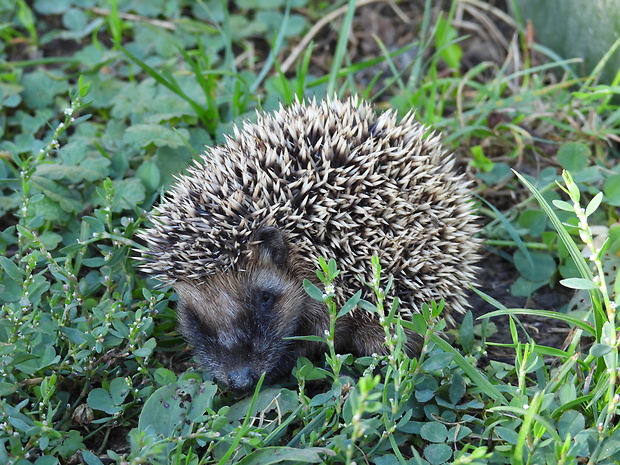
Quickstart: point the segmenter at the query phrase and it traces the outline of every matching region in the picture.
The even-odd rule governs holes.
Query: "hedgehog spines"
[[[396,112],[389,110],[377,116],[369,105],[353,98],[346,101],[332,99],[321,102],[296,103],[270,114],[259,114],[256,123],[245,122],[233,129],[234,137],[228,138],[222,147],[211,148],[182,175],[156,211],[153,227],[142,235],[151,249],[153,260],[142,264],[143,269],[171,282],[178,279],[202,281],[211,275],[236,269],[244,258],[252,232],[263,226],[276,226],[291,237],[309,267],[314,267],[319,256],[336,258],[347,277],[343,286],[347,291],[359,288],[358,274],[368,279],[371,255],[379,253],[385,270],[394,274],[403,312],[418,311],[422,302],[444,298],[455,313],[465,311],[464,283],[473,282],[479,241],[471,238],[477,231],[467,180],[454,170],[455,159],[441,147],[440,137],[415,120],[414,112],[409,112],[397,123]]]

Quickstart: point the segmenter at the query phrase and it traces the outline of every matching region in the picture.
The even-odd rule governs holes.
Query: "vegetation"
[[[0,0],[0,215],[0,463],[42,465],[124,463],[223,464],[227,463],[520,464],[616,463],[620,458],[617,308],[620,298],[618,289],[620,174],[616,161],[620,132],[620,72],[609,86],[596,83],[604,62],[589,76],[579,78],[570,67],[576,60],[562,60],[535,44],[523,28],[507,38],[498,30],[516,27],[500,8],[475,0],[460,0],[441,12],[432,1],[396,3],[371,0],[328,2],[308,0],[239,0],[231,10],[224,1],[57,0]],[[513,296],[529,296],[552,285],[577,290],[571,305],[546,310],[507,308],[490,296],[483,297],[498,309],[479,319],[468,313],[457,330],[447,331],[453,345],[443,339],[442,303],[432,303],[410,322],[399,321],[382,266],[375,262],[374,302],[361,301],[356,293],[342,310],[330,301],[339,270],[332,260],[318,264],[325,289],[306,285],[311,296],[326,301],[334,318],[356,305],[380,314],[391,356],[358,358],[333,353],[332,334],[325,336],[328,350],[324,363],[300,359],[290,379],[240,400],[221,390],[195,365],[175,328],[174,293],[135,273],[134,237],[165,185],[207,144],[219,144],[235,122],[297,99],[355,93],[405,113],[410,109],[440,132],[476,181],[489,254],[514,273]],[[565,346],[552,347],[528,333],[523,317],[540,316],[547,328],[566,322],[572,328]],[[423,333],[426,345],[418,360],[403,354],[401,325]],[[471,58],[477,35],[465,36],[472,21],[478,21],[496,60]],[[509,332],[500,343],[490,341],[497,315],[509,316]],[[368,34],[376,18],[390,20],[397,37]],[[500,345],[511,352],[510,360],[493,359],[492,350]],[[372,44],[377,53],[364,54],[360,43]]]

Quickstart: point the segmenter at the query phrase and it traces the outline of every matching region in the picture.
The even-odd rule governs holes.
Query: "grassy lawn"
[[[0,0],[0,464],[269,464],[273,463],[420,464],[611,464],[620,462],[620,432],[616,415],[620,398],[616,305],[619,301],[620,231],[620,169],[615,161],[620,154],[620,72],[613,83],[598,83],[604,63],[583,77],[577,59],[562,59],[540,45],[494,1],[462,0],[453,2],[415,1],[238,0],[233,7],[220,0]],[[430,303],[416,326],[426,343],[419,359],[408,359],[397,340],[389,357],[328,356],[321,361],[298,360],[292,376],[242,399],[218,387],[195,362],[176,326],[175,293],[136,271],[136,231],[148,224],[148,214],[175,176],[207,146],[222,143],[235,124],[300,99],[353,95],[372,101],[379,111],[392,107],[402,115],[415,108],[417,118],[437,130],[475,186],[485,243],[483,267],[495,263],[510,280],[508,294],[520,302],[516,309],[491,292],[498,277],[488,274],[477,292],[480,301],[455,329],[445,330],[440,304]],[[535,295],[563,293],[570,302],[550,308],[531,308]],[[377,308],[392,308],[393,298],[374,288]],[[557,327],[568,328],[559,340],[550,338]],[[400,326],[394,311],[383,324]],[[336,264],[324,270],[329,285]]]

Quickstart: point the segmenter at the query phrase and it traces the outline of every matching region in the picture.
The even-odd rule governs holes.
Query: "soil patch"
[[[479,289],[508,308],[526,308],[562,312],[573,296],[573,291],[558,285],[554,287],[546,286],[527,297],[515,297],[510,292],[510,287],[519,276],[517,271],[512,264],[495,254],[487,253],[481,261],[479,277]],[[521,315],[517,318],[523,326],[519,330],[520,342],[528,342],[528,336],[538,344],[557,348],[562,348],[570,334],[570,329],[568,325],[559,320],[531,315]],[[510,331],[508,315],[489,319],[497,329],[486,341],[493,343],[512,344],[513,340]],[[488,345],[488,355],[490,359],[514,363],[514,349]],[[472,310],[475,319],[497,309],[475,293],[471,298]],[[477,319],[475,323],[481,322]]]

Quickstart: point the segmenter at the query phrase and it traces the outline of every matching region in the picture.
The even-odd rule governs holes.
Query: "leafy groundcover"
[[[620,139],[619,76],[607,84],[598,82],[605,58],[590,76],[580,76],[578,60],[561,58],[535,43],[525,27],[512,19],[497,1],[431,2],[271,0],[260,1],[22,0],[0,0],[0,399],[0,464],[222,464],[226,463],[519,464],[618,463],[620,454],[617,320],[620,174],[616,161]],[[485,263],[498,263],[513,276],[509,294],[523,299],[520,307],[508,308],[491,294],[498,281],[481,282],[480,300],[496,310],[479,318],[467,313],[458,329],[447,329],[442,318],[443,304],[430,302],[411,322],[401,321],[381,264],[374,262],[373,301],[362,303],[356,293],[342,310],[333,304],[331,290],[337,285],[338,265],[327,257],[317,264],[325,288],[307,287],[309,294],[325,302],[334,318],[357,305],[380,314],[391,356],[358,358],[333,352],[333,332],[325,336],[325,360],[299,360],[291,376],[241,399],[221,389],[195,363],[176,329],[175,294],[136,272],[136,233],[168,184],[204,146],[221,143],[235,123],[298,99],[351,94],[373,100],[379,109],[391,107],[403,114],[415,107],[419,119],[435,127],[474,183],[486,246]],[[531,296],[561,288],[575,291],[571,303],[557,308],[528,309]],[[402,327],[418,331],[426,341],[419,359],[407,358],[402,349]],[[568,328],[557,345],[545,340],[558,328]],[[507,321],[499,340],[495,321]],[[617,51],[620,42],[611,46],[606,58]]]

